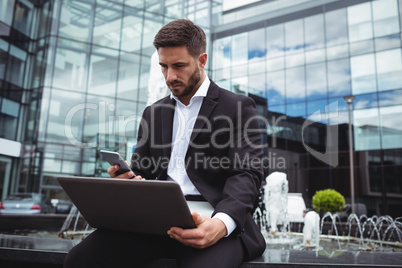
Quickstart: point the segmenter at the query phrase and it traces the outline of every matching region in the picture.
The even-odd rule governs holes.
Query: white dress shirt
[[[173,122],[172,147],[171,156],[167,172],[168,180],[174,180],[180,185],[184,195],[201,195],[189,178],[186,171],[187,163],[186,164],[185,159],[191,135],[193,131],[194,125],[200,110],[203,101],[207,94],[210,83],[209,77],[205,76],[205,79],[202,84],[191,99],[188,106],[185,105],[175,96],[171,93],[170,98],[176,99],[176,104]],[[232,218],[225,213],[219,212],[212,218],[217,218],[223,221],[227,230],[227,236],[231,234],[236,227],[236,224]]]

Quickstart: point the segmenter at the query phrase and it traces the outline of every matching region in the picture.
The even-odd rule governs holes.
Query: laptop
[[[182,193],[180,186],[175,181],[138,180],[107,178],[77,177],[69,177],[58,177],[57,180],[85,219],[91,227],[114,230],[153,234],[166,234],[171,227],[192,228],[196,227],[193,221],[190,210]],[[212,213],[213,209],[207,202],[198,202],[204,204],[200,206],[210,206],[211,211],[205,213]]]

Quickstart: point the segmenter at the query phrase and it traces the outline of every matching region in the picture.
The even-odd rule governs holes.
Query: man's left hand
[[[199,214],[193,211],[192,215],[194,222],[197,227],[193,229],[184,229],[176,227],[173,227],[167,232],[170,237],[177,240],[186,246],[190,246],[195,248],[202,249],[211,246],[219,241],[223,237],[227,234],[226,226],[221,220],[199,215]]]

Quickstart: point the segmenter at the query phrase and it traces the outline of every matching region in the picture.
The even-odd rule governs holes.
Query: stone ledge
[[[256,259],[242,264],[240,268],[287,267],[295,267],[300,268],[313,267],[402,267],[402,252],[352,252],[342,251],[336,256],[328,256],[315,251],[277,250],[267,249],[262,256]],[[25,267],[36,268],[61,268],[68,251],[80,241],[75,240],[70,240],[50,238],[31,237],[14,235],[6,235],[0,234],[0,267],[15,268]],[[166,259],[159,259],[150,264],[147,268],[162,268],[177,267],[174,260]]]
[[[63,266],[64,260],[69,250],[80,241],[74,240],[70,240],[50,238],[45,238],[25,236],[15,235],[8,235],[0,234],[0,267],[15,268],[23,267],[38,268],[62,268]],[[176,267],[175,261],[170,259],[158,259],[150,264],[147,268],[165,268]]]
[[[25,249],[20,249],[6,248],[0,247],[0,267],[11,267],[9,268],[18,267],[41,267],[45,268],[58,267],[63,267],[64,259],[67,253],[66,252],[44,251],[33,250]]]
[[[0,247],[0,267],[15,268],[23,267],[38,268],[62,268],[64,260],[68,252],[46,251],[38,250],[22,249],[8,248]],[[175,261],[170,259],[158,259],[147,266],[147,268],[170,268],[177,267]],[[253,265],[252,267],[267,267],[260,264],[256,266]],[[242,265],[242,267],[250,267],[252,266],[246,265]]]

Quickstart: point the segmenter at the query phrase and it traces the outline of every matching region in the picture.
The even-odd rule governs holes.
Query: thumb
[[[196,212],[192,212],[192,215],[194,223],[198,226],[199,225],[203,223],[204,222],[204,218],[198,213]]]

